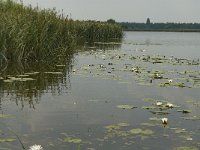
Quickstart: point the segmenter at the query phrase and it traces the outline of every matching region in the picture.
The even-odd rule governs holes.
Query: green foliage
[[[150,19],[151,18],[147,18],[146,24],[149,25],[151,24]]]
[[[119,24],[122,26],[123,30],[127,30],[144,31],[146,30],[151,31],[178,31],[191,32],[189,31],[195,32],[199,32],[200,30],[200,24],[198,23],[151,23],[149,18],[148,17],[146,23],[142,23],[128,22],[120,22]]]
[[[113,19],[108,19],[107,22],[111,24],[115,24],[117,22]]]
[[[11,0],[0,0],[0,54],[4,56],[11,61],[52,61],[52,59],[58,59],[60,55],[64,56],[70,54],[72,49],[80,43],[91,41],[105,41],[114,38],[122,38],[122,31],[121,27],[115,24],[110,24],[105,22],[87,21],[76,21],[69,19],[62,14],[58,14],[55,9],[40,9],[37,7],[35,8],[24,6]]]

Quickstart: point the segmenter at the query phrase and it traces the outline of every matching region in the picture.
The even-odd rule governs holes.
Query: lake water
[[[199,95],[200,85],[200,33],[182,33],[160,32],[125,32],[125,37],[122,43],[96,43],[91,47],[85,44],[84,49],[69,57],[65,64],[57,64],[46,66],[36,64],[17,66],[14,64],[4,70],[0,75],[0,149],[14,149],[18,150],[22,149],[20,142],[21,141],[27,150],[29,146],[36,144],[41,145],[46,150],[120,150],[157,149],[170,150],[200,149],[200,99]],[[168,118],[167,124],[163,124],[161,118]]]

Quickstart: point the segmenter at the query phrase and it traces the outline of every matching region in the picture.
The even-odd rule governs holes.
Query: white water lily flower
[[[40,145],[35,145],[37,144],[30,146],[29,150],[43,150],[42,146]]]
[[[167,102],[166,107],[173,108],[175,106],[173,104],[169,103],[168,104]]]
[[[186,139],[189,141],[191,141],[194,140],[190,137]]]
[[[160,106],[164,103],[160,102],[156,102],[157,107],[158,106]]]
[[[136,68],[132,68],[131,71],[136,71],[138,69]]]
[[[172,83],[173,80],[171,79],[167,81],[170,83]]]
[[[168,122],[168,118],[161,118],[161,120],[163,124],[167,124]]]

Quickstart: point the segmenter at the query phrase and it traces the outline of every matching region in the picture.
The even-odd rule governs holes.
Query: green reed
[[[66,17],[65,18],[63,14],[59,14],[55,9],[41,9],[37,7],[25,6],[21,3],[17,3],[11,0],[0,0],[0,54],[6,57],[7,61],[52,61],[52,59],[59,59],[59,57],[71,54],[73,49],[78,45],[85,43],[83,42],[98,41],[107,41],[111,39],[115,39],[122,38],[122,28],[116,24],[110,24],[105,22],[89,21],[75,21]]]

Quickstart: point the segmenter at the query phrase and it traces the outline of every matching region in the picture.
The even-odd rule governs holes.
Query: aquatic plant
[[[37,144],[30,146],[29,150],[43,150],[42,146],[40,145],[35,145]]]
[[[161,118],[162,123],[164,124],[168,124],[168,118]]]
[[[75,21],[66,17],[62,14],[60,14],[54,9],[41,9],[37,7],[33,8],[32,6],[25,6],[21,3],[18,3],[11,0],[0,0],[0,54],[5,57],[9,61],[49,61],[70,55],[75,47],[76,46],[85,42],[96,41],[105,41],[122,37],[122,31],[121,27],[116,24],[110,24],[106,22],[88,21]]]
[[[175,106],[171,103],[167,103],[166,106],[167,107],[169,108],[173,108]]]

